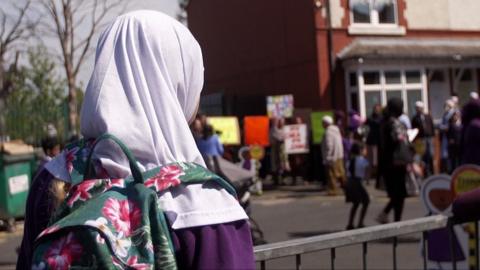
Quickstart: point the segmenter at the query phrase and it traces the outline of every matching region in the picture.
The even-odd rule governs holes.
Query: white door
[[[446,99],[450,98],[449,79],[447,69],[431,69],[428,73],[428,80],[429,78],[428,87],[429,87],[428,92],[430,109],[430,113],[434,120],[441,119],[444,111],[444,106]]]

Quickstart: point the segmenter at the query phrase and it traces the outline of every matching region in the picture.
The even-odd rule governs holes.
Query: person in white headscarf
[[[85,94],[81,115],[81,134],[86,138],[96,138],[105,133],[113,134],[129,147],[142,169],[146,170],[174,162],[192,162],[205,166],[189,128],[189,122],[193,120],[197,110],[203,83],[203,64],[200,46],[185,26],[160,12],[143,10],[132,12],[118,17],[100,36],[96,53],[95,66]],[[213,184],[193,184],[185,186],[179,186],[159,196],[159,202],[168,219],[179,265],[185,269],[208,268],[214,269],[237,268],[254,268],[253,251],[247,217],[235,198],[222,188]],[[73,178],[67,168],[68,156],[64,152],[49,163],[34,181],[27,204],[25,231],[21,252],[28,268],[34,239],[45,227],[56,205],[50,202],[64,198],[58,191],[67,190]],[[108,142],[101,142],[95,150],[95,157],[110,178],[130,176],[129,165],[121,150],[111,146]]]

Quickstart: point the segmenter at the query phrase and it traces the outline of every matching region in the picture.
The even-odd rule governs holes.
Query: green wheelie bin
[[[15,231],[15,219],[24,217],[27,197],[32,178],[33,171],[35,170],[35,158],[34,154],[17,154],[13,155],[2,153],[0,156],[0,220],[6,223],[7,229],[9,231]]]

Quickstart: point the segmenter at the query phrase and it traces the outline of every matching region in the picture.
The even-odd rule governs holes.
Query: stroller
[[[253,180],[254,176],[251,172],[240,167],[218,156],[204,156],[204,159],[209,170],[215,173],[231,183],[234,187],[237,193],[239,202],[244,209],[249,218],[253,244],[256,245],[266,244],[267,243],[264,239],[264,234],[257,222],[251,217],[251,206],[250,199],[251,195],[250,190],[254,184]]]

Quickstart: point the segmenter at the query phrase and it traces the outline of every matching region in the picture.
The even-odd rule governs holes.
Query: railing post
[[[363,242],[365,243],[362,243],[362,249],[363,265],[363,270],[366,270],[367,268],[367,242]]]
[[[454,225],[449,221],[447,225],[449,232],[448,236],[449,235],[451,254],[452,268],[453,270],[457,270],[456,254],[455,247],[455,236]]]
[[[301,254],[297,254],[296,257],[296,268],[297,270],[301,270]]]
[[[428,232],[424,231],[422,234],[422,238],[423,260],[423,269],[426,270],[427,270],[427,260],[428,256],[427,243]]]
[[[335,270],[335,260],[336,256],[335,252],[335,248],[331,248],[331,270]]]
[[[261,264],[260,268],[262,269],[260,270],[266,270],[266,261],[264,260],[262,260],[260,264]]]
[[[394,237],[393,240],[393,269],[396,270],[397,270],[397,246],[398,242],[397,241],[397,237]]]

